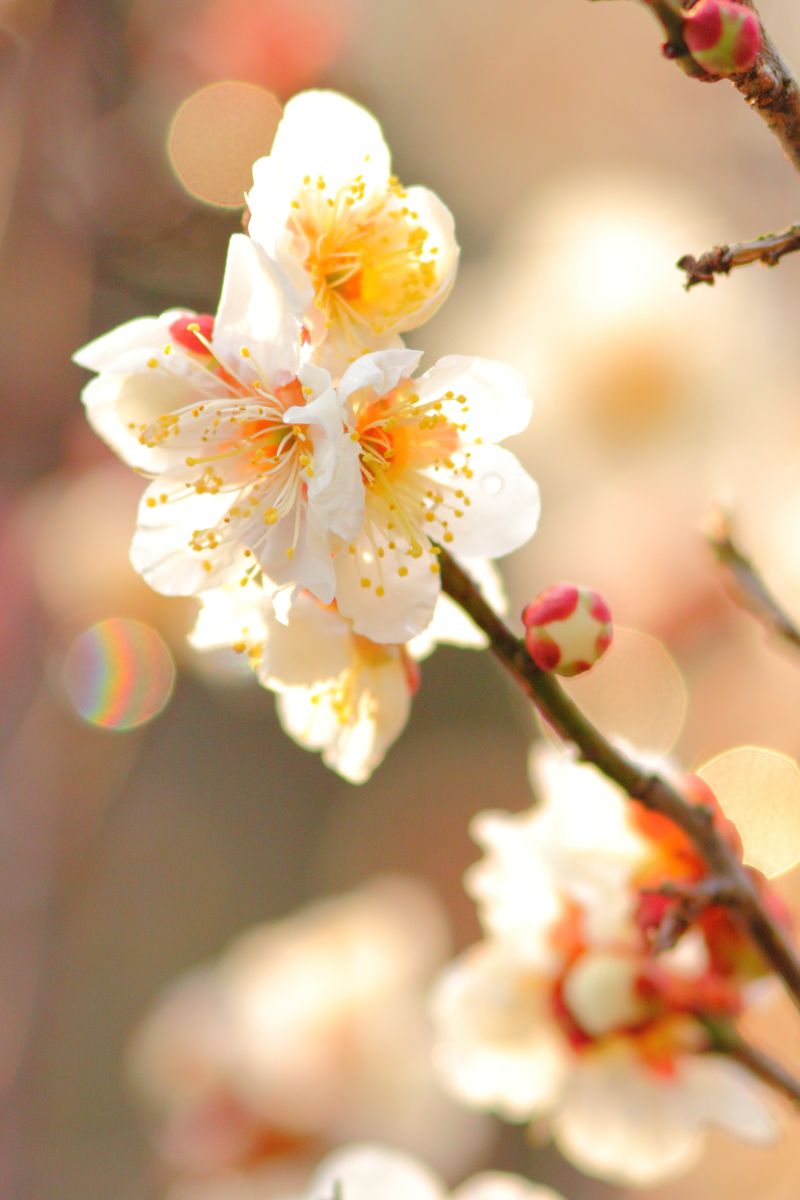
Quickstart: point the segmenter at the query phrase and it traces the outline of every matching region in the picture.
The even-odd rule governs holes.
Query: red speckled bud
[[[214,325],[214,317],[208,314],[197,314],[176,319],[169,327],[169,332],[173,340],[184,349],[200,356],[208,357],[211,352],[208,345],[212,336]]]
[[[525,643],[531,657],[539,668],[565,676],[572,676],[588,670],[603,654],[612,640],[611,612],[599,594],[589,589],[569,584],[557,584],[545,590],[523,610],[522,619],[526,628]]]
[[[761,49],[762,39],[759,19],[755,13],[734,0],[700,0],[687,14],[684,25],[684,40],[693,60],[708,73],[717,76],[728,76],[748,70],[752,67]]]

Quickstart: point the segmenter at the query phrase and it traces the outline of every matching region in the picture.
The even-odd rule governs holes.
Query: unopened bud
[[[569,584],[558,584],[546,589],[523,610],[522,619],[526,627],[525,644],[532,659],[541,669],[551,671],[563,676],[573,676],[588,670],[603,654],[612,640],[612,625],[611,614],[603,599],[595,591]]]
[[[755,62],[761,48],[762,38],[758,16],[753,11],[734,0],[700,0],[686,15],[683,32],[685,42],[693,61],[710,75],[728,76],[749,70]]]

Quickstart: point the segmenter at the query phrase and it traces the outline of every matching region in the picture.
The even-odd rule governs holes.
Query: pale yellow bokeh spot
[[[615,627],[613,641],[607,652],[591,670],[579,676],[562,681],[565,689],[594,724],[606,735],[624,739],[638,750],[657,753],[667,753],[679,737],[686,716],[687,692],[680,671],[662,643],[652,636],[630,629]]]
[[[745,862],[761,870],[768,876],[778,875],[792,867],[800,860],[800,769],[794,759],[778,752],[757,747],[743,746],[721,754],[703,765],[697,773],[712,789],[725,813],[738,828],[745,847]]]
[[[261,87],[238,81],[223,81],[201,88],[182,103],[174,116],[167,139],[167,150],[171,165],[181,185],[195,198],[207,204],[224,207],[241,207],[245,204],[244,194],[252,185],[252,166],[257,159],[269,153],[281,114],[281,106],[273,94]]]

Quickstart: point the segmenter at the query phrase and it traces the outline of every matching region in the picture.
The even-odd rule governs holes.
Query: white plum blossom
[[[557,1193],[506,1172],[480,1172],[450,1192],[441,1178],[423,1162],[393,1148],[375,1144],[363,1143],[345,1146],[328,1156],[318,1167],[304,1193],[302,1200],[327,1200],[338,1195],[344,1200],[448,1200],[522,1200],[561,1200]]]
[[[540,509],[538,488],[511,452],[495,444],[527,427],[532,405],[521,376],[511,368],[490,360],[458,356],[445,357],[417,379],[411,378],[421,354],[410,350],[386,350],[364,355],[345,371],[337,391],[346,409],[352,437],[359,450],[365,501],[363,527],[356,537],[341,542],[335,555],[336,597],[339,611],[353,621],[354,630],[376,642],[406,642],[430,624],[441,587],[438,553],[440,544],[460,558],[501,557],[522,545],[536,530]]]
[[[123,459],[152,479],[142,498],[131,554],[133,565],[155,589],[167,594],[194,594],[243,575],[265,569],[276,583],[299,583],[329,604],[335,585],[329,538],[353,536],[361,527],[363,506],[357,451],[345,432],[340,404],[327,371],[302,360],[302,329],[293,295],[277,268],[248,237],[236,234],[231,240],[217,318],[174,312],[130,322],[85,347],[75,359],[100,375],[85,388],[84,400],[91,423]]]
[[[453,1094],[477,1109],[492,1109],[512,1121],[546,1120],[560,1151],[586,1172],[621,1183],[645,1186],[683,1173],[702,1152],[704,1130],[713,1125],[755,1142],[771,1141],[776,1127],[762,1087],[741,1065],[713,1051],[702,1017],[731,1021],[756,986],[719,965],[712,937],[696,927],[683,935],[672,950],[653,955],[639,920],[639,888],[656,860],[666,862],[674,848],[650,839],[647,820],[637,826],[630,801],[591,768],[542,748],[535,760],[540,807],[523,814],[487,813],[476,818],[473,832],[488,854],[466,877],[488,936],[449,966],[436,984],[433,1002],[438,1037],[434,1059]]]
[[[196,649],[211,650],[229,646],[246,655],[263,685],[277,693],[277,711],[283,728],[301,747],[321,751],[324,763],[352,783],[365,783],[405,727],[420,677],[417,663],[431,653],[439,642],[481,648],[486,639],[445,594],[440,596],[432,621],[423,634],[405,644],[375,643],[353,631],[353,623],[338,612],[335,605],[323,606],[306,591],[285,602],[287,596],[276,595],[265,580],[261,586],[232,584],[201,595],[202,607],[189,641]],[[500,578],[490,563],[478,561],[465,566],[501,612],[506,607]]]
[[[189,972],[168,987],[134,1036],[128,1058],[129,1076],[151,1113],[156,1143],[164,1160],[187,1184],[212,1185],[232,1171],[273,1195],[290,1173],[306,1179],[313,1159],[330,1146],[357,1137],[379,1138],[430,1157],[442,1171],[460,1171],[475,1161],[485,1143],[486,1121],[453,1103],[441,1089],[430,1063],[430,1030],[423,1001],[430,978],[447,954],[448,936],[441,909],[428,889],[413,879],[393,875],[372,879],[350,894],[319,901],[282,920],[261,925],[238,937],[218,960]]]
[[[336,373],[362,352],[402,343],[399,334],[418,327],[436,311],[452,288],[458,260],[452,217],[446,207],[425,187],[403,188],[390,172],[390,155],[377,122],[362,106],[332,91],[309,91],[288,101],[269,155],[254,164],[254,185],[247,198],[250,211],[249,233],[283,269],[306,304],[306,317],[319,361]]]

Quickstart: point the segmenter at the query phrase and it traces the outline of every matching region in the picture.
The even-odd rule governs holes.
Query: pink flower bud
[[[710,75],[727,76],[748,70],[752,67],[761,49],[762,38],[759,20],[754,12],[734,0],[700,0],[686,15],[683,32],[685,43],[694,61]]]
[[[564,676],[572,676],[588,670],[603,654],[612,640],[612,627],[611,614],[604,600],[595,591],[569,584],[559,584],[546,589],[523,610],[522,619],[526,627],[525,644],[532,659],[540,668]]]

